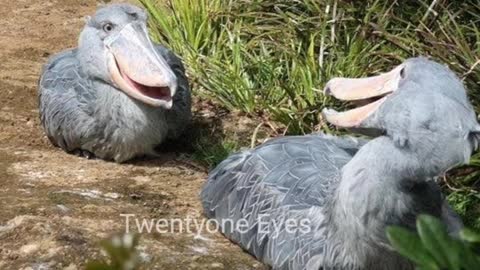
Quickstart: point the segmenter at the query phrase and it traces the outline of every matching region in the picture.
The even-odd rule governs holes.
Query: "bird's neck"
[[[370,253],[381,252],[388,243],[385,232],[386,227],[390,225],[399,225],[413,228],[415,224],[415,217],[421,212],[439,216],[441,206],[441,193],[427,182],[432,179],[433,170],[425,162],[425,157],[421,151],[399,148],[389,137],[380,137],[371,141],[361,148],[348,164],[342,168],[341,181],[334,196],[330,221],[332,242],[336,242],[339,249],[329,251],[335,253],[341,250],[350,254],[352,262],[364,261],[376,256]],[[396,255],[392,254],[384,254],[390,259],[394,259]]]

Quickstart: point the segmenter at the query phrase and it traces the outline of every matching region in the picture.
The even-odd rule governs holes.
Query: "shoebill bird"
[[[232,155],[211,172],[201,194],[201,198],[206,215],[216,220],[227,237],[260,260],[276,269],[342,269],[346,270],[359,269],[378,270],[414,269],[413,265],[390,248],[385,231],[387,226],[394,225],[414,229],[416,217],[420,214],[428,214],[441,219],[453,234],[462,227],[461,221],[445,201],[434,179],[454,166],[468,162],[480,139],[480,127],[461,81],[447,67],[423,58],[414,58],[406,61],[391,71],[374,77],[357,79],[335,78],[327,84],[325,92],[340,100],[353,101],[364,106],[343,112],[327,109],[323,110],[324,119],[339,127],[355,129],[355,131],[382,134],[368,141],[347,137],[320,135],[295,136],[274,139],[256,148]]]
[[[78,48],[66,51],[53,56],[44,67],[39,83],[39,106],[41,122],[50,141],[70,153],[77,153],[87,156],[120,162],[139,156],[156,154],[154,148],[163,142],[167,138],[175,138],[183,132],[191,117],[191,100],[189,87],[184,68],[179,58],[166,48],[152,43],[148,35],[146,25],[147,15],[141,8],[127,4],[114,4],[100,8],[92,18],[88,18],[85,26],[80,35]]]

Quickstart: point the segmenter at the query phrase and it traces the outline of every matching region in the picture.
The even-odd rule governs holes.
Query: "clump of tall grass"
[[[463,77],[470,89],[476,105],[479,105],[480,59],[480,1],[473,0],[460,3],[449,1],[350,1],[332,0],[328,1],[306,0],[302,1],[282,0],[171,0],[164,1],[140,0],[150,13],[152,18],[150,22],[154,38],[160,42],[166,44],[183,57],[192,78],[202,89],[202,93],[218,100],[229,109],[237,109],[253,115],[260,114],[284,124],[288,132],[293,134],[309,132],[320,127],[319,110],[326,106],[332,106],[334,101],[322,95],[322,88],[329,79],[336,76],[347,76],[356,77],[374,74],[388,69],[408,57],[419,55],[428,55],[449,65]]]

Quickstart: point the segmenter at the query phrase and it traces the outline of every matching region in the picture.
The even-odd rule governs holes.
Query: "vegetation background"
[[[182,57],[193,85],[194,94],[199,98],[215,99],[215,106],[261,120],[258,127],[270,129],[273,134],[303,134],[315,131],[339,133],[323,121],[319,112],[326,106],[340,108],[347,106],[323,95],[321,90],[329,79],[337,76],[358,77],[366,76],[389,70],[407,58],[422,55],[448,65],[464,81],[476,110],[480,113],[480,0],[451,1],[445,0],[422,1],[414,0],[370,0],[364,1],[342,0],[172,0],[164,1],[140,0],[151,15],[150,26],[155,40],[169,47]],[[480,230],[480,153],[473,156],[470,165],[457,168],[445,175],[441,181],[450,202],[468,226]],[[212,140],[207,136],[197,142],[197,157],[213,166],[234,150],[249,145],[249,141],[238,143],[225,135],[220,142]],[[255,145],[255,131],[250,144]]]

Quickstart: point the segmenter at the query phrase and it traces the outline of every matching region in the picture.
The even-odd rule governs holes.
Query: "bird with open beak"
[[[154,149],[166,139],[179,137],[191,119],[191,97],[188,83],[181,60],[165,47],[152,43],[147,32],[147,16],[144,10],[130,4],[112,4],[99,9],[93,17],[89,18],[80,36],[78,48],[65,51],[52,57],[44,67],[39,83],[39,106],[41,122],[50,141],[67,152],[119,162],[123,162],[138,156],[157,154]]]
[[[224,235],[273,269],[292,270],[414,270],[414,265],[394,251],[387,238],[386,229],[393,225],[415,230],[417,217],[423,213],[441,219],[451,234],[457,234],[463,226],[461,220],[448,204],[435,180],[454,166],[467,163],[480,142],[480,126],[461,80],[448,67],[423,57],[410,58],[389,72],[367,78],[334,78],[327,84],[325,92],[335,98],[360,104],[357,108],[341,112],[325,108],[322,115],[329,123],[341,128],[355,128],[357,132],[373,132],[378,135],[370,140],[352,137],[317,134],[276,138],[256,147],[233,154],[211,171],[200,195],[206,216],[215,220]],[[234,226],[241,222],[244,227]]]

